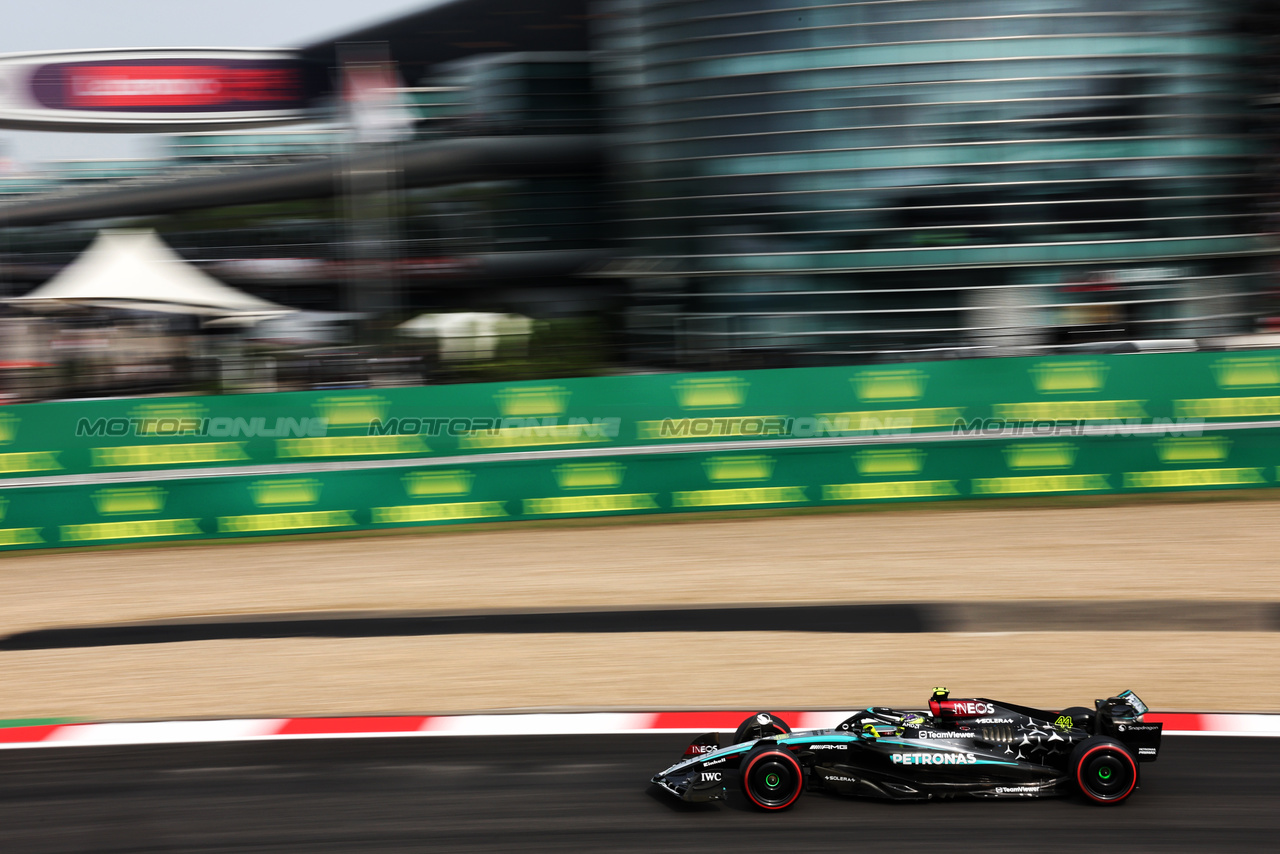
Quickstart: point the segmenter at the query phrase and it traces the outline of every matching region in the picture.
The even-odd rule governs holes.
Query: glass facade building
[[[691,365],[718,352],[759,353],[763,363],[798,364],[947,351],[982,356],[1124,340],[1193,337],[1254,330],[1272,241],[1261,221],[1261,177],[1275,148],[1258,106],[1269,85],[1257,68],[1263,39],[1247,0],[888,0],[812,3],[793,0],[614,0],[598,4],[597,44],[607,49],[599,73],[612,109],[621,238],[636,281],[631,326],[655,358],[666,352]]]
[[[285,260],[309,307],[342,307],[331,279],[306,272],[358,257],[357,244],[403,266],[405,305],[488,307],[507,292],[573,290],[572,311],[606,311],[629,360],[643,367],[740,367],[1032,353],[1070,348],[1183,347],[1198,339],[1280,328],[1276,256],[1280,200],[1275,118],[1280,111],[1280,10],[1273,0],[467,0],[375,27],[355,41],[384,42],[410,86],[399,91],[420,143],[475,137],[599,136],[610,174],[602,181],[594,159],[579,174],[481,177],[402,186],[388,174],[385,193],[326,182],[323,196],[269,205],[193,208],[154,219],[172,245],[210,263]],[[0,205],[21,206],[81,187],[104,192],[290,167],[350,150],[348,133],[333,125],[174,135],[159,161],[68,164],[0,177]],[[10,238],[11,282],[35,281],[87,244],[98,215],[79,227],[31,228]],[[313,61],[335,67],[342,51],[330,42],[310,49]],[[479,286],[462,289],[440,270],[460,270]],[[376,233],[357,238],[354,223],[381,222]],[[264,264],[231,265],[235,276]]]

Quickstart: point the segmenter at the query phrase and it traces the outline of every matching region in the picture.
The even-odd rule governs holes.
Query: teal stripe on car
[[[822,742],[851,742],[859,740],[857,736],[834,734],[829,735],[817,736],[786,737],[778,739],[778,743],[783,744],[804,744]]]

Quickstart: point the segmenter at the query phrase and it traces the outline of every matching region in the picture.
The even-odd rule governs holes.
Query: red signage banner
[[[32,94],[41,105],[53,109],[143,112],[247,111],[267,109],[295,109],[305,107],[306,95],[302,70],[294,64],[279,62],[225,61],[173,62],[154,61],[63,63],[40,67],[32,77]]]
[[[0,128],[79,131],[94,130],[174,132],[190,128],[213,129],[314,120],[333,93],[329,70],[303,60],[297,51],[225,48],[96,50],[0,55]]]

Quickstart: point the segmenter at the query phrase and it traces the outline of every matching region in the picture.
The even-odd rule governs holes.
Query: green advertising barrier
[[[0,548],[11,549],[375,529],[409,526],[611,515],[851,505],[860,503],[1065,494],[1119,494],[1157,490],[1258,488],[1276,485],[1280,471],[1280,429],[1252,429],[1185,435],[924,441],[875,446],[849,446],[629,455],[582,460],[476,461],[470,463],[288,475],[204,477],[128,484],[18,487],[0,491]]]
[[[9,406],[0,411],[0,478],[235,466],[436,457],[519,451],[623,448],[634,445],[948,431],[957,423],[1056,421],[1164,424],[1280,419],[1280,356],[1271,350],[1231,354],[1199,353],[962,360],[901,365],[655,375],[368,390],[63,402]]]

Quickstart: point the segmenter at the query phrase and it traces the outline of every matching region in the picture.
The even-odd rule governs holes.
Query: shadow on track
[[[411,614],[249,615],[225,618],[43,629],[14,634],[0,639],[0,651],[10,651],[240,639],[259,639],[295,637],[350,638],[472,634],[797,631],[859,633],[910,633],[930,630],[931,620],[920,606],[889,604],[851,605],[725,607],[475,614]]]
[[[743,606],[739,605],[539,612],[455,613],[394,612],[354,612],[241,615],[120,624],[57,627],[23,632],[0,638],[0,652],[239,639],[312,638],[355,638],[479,634],[695,632],[739,632],[898,633],[989,631],[1110,631],[1121,625],[1128,631],[1280,631],[1280,604],[1267,602],[1095,601],[1034,601]]]

